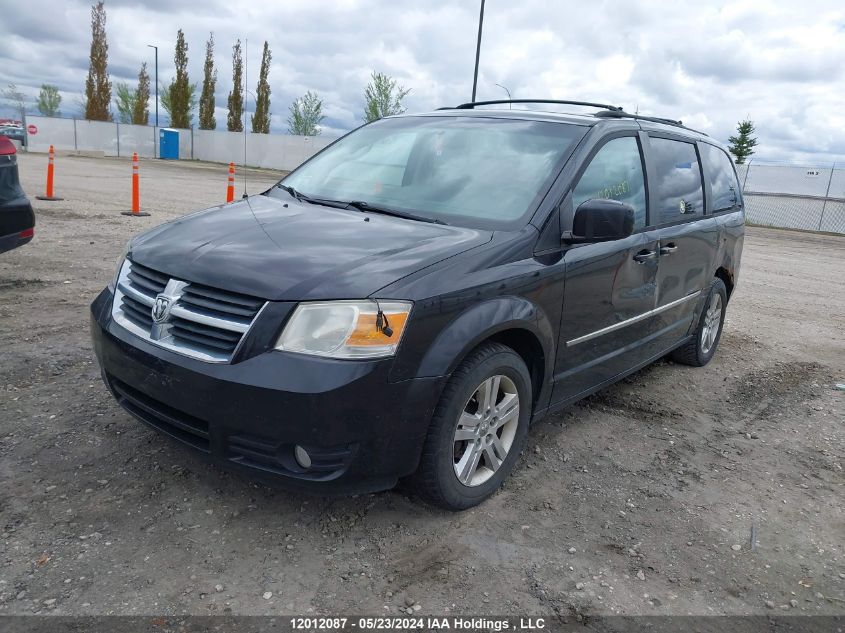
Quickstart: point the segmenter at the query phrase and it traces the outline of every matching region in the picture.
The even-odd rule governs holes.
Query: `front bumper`
[[[92,304],[91,326],[94,348],[106,384],[121,406],[141,421],[224,466],[249,472],[252,477],[296,489],[336,493],[365,492],[389,488],[416,469],[431,416],[446,378],[422,378],[390,383],[388,375],[392,360],[342,361],[271,351],[260,353],[232,364],[212,364],[189,358],[147,343],[110,321],[112,293],[106,288]],[[303,446],[311,458],[312,466],[305,470],[294,458],[294,446]]]

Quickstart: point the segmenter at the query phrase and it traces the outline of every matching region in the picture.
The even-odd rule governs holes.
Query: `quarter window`
[[[658,138],[650,138],[651,156],[655,167],[658,207],[652,224],[661,224],[673,222],[704,213],[704,200],[700,167],[695,147],[692,143]]]
[[[713,202],[713,212],[723,211],[732,208],[739,203],[739,185],[730,159],[725,152],[714,146],[702,142],[700,146],[707,177],[711,185]]]
[[[637,140],[633,137],[621,137],[607,142],[594,157],[584,172],[573,193],[573,204],[576,209],[582,203],[591,199],[613,199],[629,204],[634,208],[635,220],[634,231],[643,229],[646,224],[646,197],[641,156]]]

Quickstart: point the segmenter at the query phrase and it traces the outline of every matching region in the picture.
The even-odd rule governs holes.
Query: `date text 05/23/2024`
[[[358,618],[340,617],[295,617],[288,620],[293,630],[325,631],[356,630],[372,631],[409,630],[447,630],[470,631],[482,630],[495,632],[513,630],[538,631],[546,628],[545,618],[526,617],[514,618],[466,617],[457,616],[443,617],[412,617],[362,617]]]

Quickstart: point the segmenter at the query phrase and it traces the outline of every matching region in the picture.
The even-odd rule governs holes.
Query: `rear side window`
[[[739,203],[739,185],[730,159],[725,152],[714,146],[701,142],[700,147],[707,177],[712,189],[713,207],[713,212],[731,209]]]
[[[573,203],[575,208],[588,199],[613,199],[629,204],[634,208],[635,218],[634,231],[641,230],[646,225],[646,199],[641,156],[637,140],[633,137],[621,137],[607,142],[593,158],[573,192]]]
[[[695,147],[692,143],[659,138],[650,138],[651,154],[655,169],[658,206],[652,224],[662,224],[685,219],[691,216],[702,215],[704,211],[704,200],[700,167]]]

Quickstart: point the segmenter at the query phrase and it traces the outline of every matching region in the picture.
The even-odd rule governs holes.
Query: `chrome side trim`
[[[695,291],[695,292],[631,318],[574,339],[566,342],[566,347],[571,347],[634,324],[677,306],[685,302],[698,297],[702,291]]]

